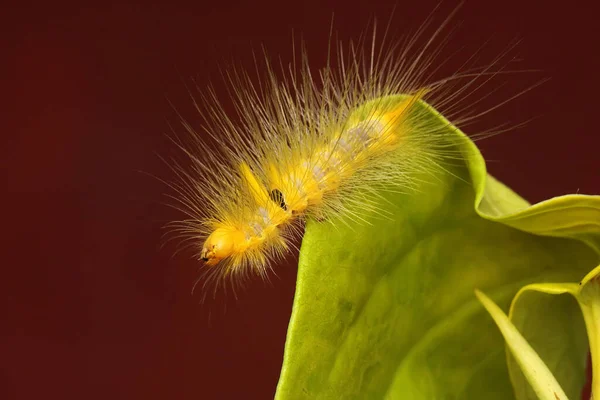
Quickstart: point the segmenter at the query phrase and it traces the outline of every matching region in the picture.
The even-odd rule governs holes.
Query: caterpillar
[[[443,33],[452,17],[452,12],[422,45],[432,21],[432,14],[406,42],[387,42],[388,23],[379,42],[377,24],[373,24],[371,36],[363,35],[356,44],[330,46],[327,64],[315,74],[309,63],[306,49],[301,45],[299,61],[294,47],[292,63],[277,70],[266,54],[263,61],[256,60],[256,76],[236,69],[225,72],[224,76],[236,116],[231,118],[213,88],[209,88],[194,99],[196,108],[203,119],[203,130],[212,138],[208,143],[187,121],[183,121],[188,140],[175,140],[187,161],[172,164],[178,180],[170,185],[176,192],[177,206],[187,217],[168,225],[178,238],[194,249],[194,254],[207,268],[205,285],[211,283],[238,282],[256,274],[266,279],[273,266],[294,247],[294,240],[301,235],[303,222],[308,219],[331,221],[333,216],[341,216],[350,221],[364,222],[356,209],[376,210],[375,201],[380,190],[410,191],[426,172],[444,170],[444,164],[461,155],[452,153],[452,139],[447,132],[429,124],[423,114],[427,107],[433,107],[455,124],[465,124],[482,114],[466,114],[460,105],[465,99],[485,87],[485,83],[506,69],[499,56],[484,68],[471,68],[472,56],[448,78],[433,80],[438,54],[450,38]]]

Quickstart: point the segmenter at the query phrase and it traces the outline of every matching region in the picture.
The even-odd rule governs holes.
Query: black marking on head
[[[269,193],[269,197],[278,205],[282,208],[282,209],[287,211],[287,206],[285,202],[283,194],[280,190],[276,189],[274,189]]]
[[[209,259],[206,257],[202,257],[201,260],[205,262],[207,262]]]

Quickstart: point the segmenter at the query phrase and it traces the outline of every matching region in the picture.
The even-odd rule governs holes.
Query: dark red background
[[[198,274],[197,263],[185,256],[172,257],[173,247],[160,248],[161,225],[178,215],[162,205],[167,187],[145,173],[169,178],[169,171],[156,155],[168,155],[171,150],[166,135],[177,118],[167,99],[190,117],[191,107],[184,84],[193,76],[202,85],[218,78],[219,64],[232,59],[251,67],[251,49],[264,44],[269,53],[289,61],[292,30],[303,34],[316,65],[324,61],[332,12],[342,39],[358,36],[372,15],[385,22],[394,6],[383,2],[194,2],[176,5],[165,2],[85,5],[28,3],[3,9],[0,62],[2,81],[1,158],[3,227],[0,294],[0,399],[62,398],[265,399],[273,396],[279,374],[286,331],[293,298],[296,263],[281,267],[272,284],[252,281],[238,299],[223,295],[202,305],[191,289]],[[549,77],[550,81],[482,120],[482,127],[538,117],[525,128],[481,143],[493,173],[533,202],[573,192],[600,193],[598,116],[600,31],[594,4],[509,1],[468,3],[459,12],[455,20],[463,25],[448,49],[460,51],[462,45],[476,47],[491,39],[486,51],[500,53],[514,38],[523,39],[516,52],[523,60],[518,67],[542,69],[535,79]],[[436,2],[401,1],[397,4],[394,32],[417,28]],[[456,6],[449,1],[440,7],[438,22]]]

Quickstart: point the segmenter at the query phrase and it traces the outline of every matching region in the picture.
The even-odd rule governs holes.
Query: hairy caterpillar
[[[307,218],[327,219],[336,214],[360,221],[355,205],[370,210],[378,189],[409,191],[414,182],[427,171],[444,169],[444,163],[459,155],[451,152],[451,139],[439,129],[428,125],[422,114],[426,103],[438,110],[455,124],[467,122],[478,116],[464,114],[459,105],[467,97],[480,90],[485,82],[501,72],[500,57],[482,69],[470,69],[470,58],[449,78],[432,81],[438,53],[448,40],[442,33],[451,19],[451,14],[423,45],[418,45],[431,23],[431,16],[406,43],[386,43],[386,33],[378,44],[375,26],[371,41],[363,36],[356,45],[339,45],[330,53],[327,65],[316,74],[311,70],[304,48],[300,61],[276,71],[266,57],[264,63],[256,62],[257,78],[240,71],[227,72],[225,76],[236,111],[236,118],[229,118],[212,89],[201,95],[196,107],[204,119],[204,129],[218,146],[218,151],[200,138],[189,124],[184,123],[192,141],[177,143],[189,159],[188,165],[174,164],[180,181],[171,185],[178,193],[176,199],[188,218],[169,225],[194,249],[196,255],[208,268],[207,282],[242,279],[252,274],[266,277],[274,261],[282,257],[293,244],[293,238],[300,234],[302,221]],[[453,118],[460,112],[462,118]]]

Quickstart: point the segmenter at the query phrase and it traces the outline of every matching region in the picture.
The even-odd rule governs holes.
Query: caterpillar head
[[[221,227],[214,230],[208,237],[204,243],[202,249],[200,256],[201,260],[205,262],[207,266],[213,266],[217,264],[222,260],[229,257],[237,251],[240,243],[244,241],[245,236],[243,232],[234,228]]]

